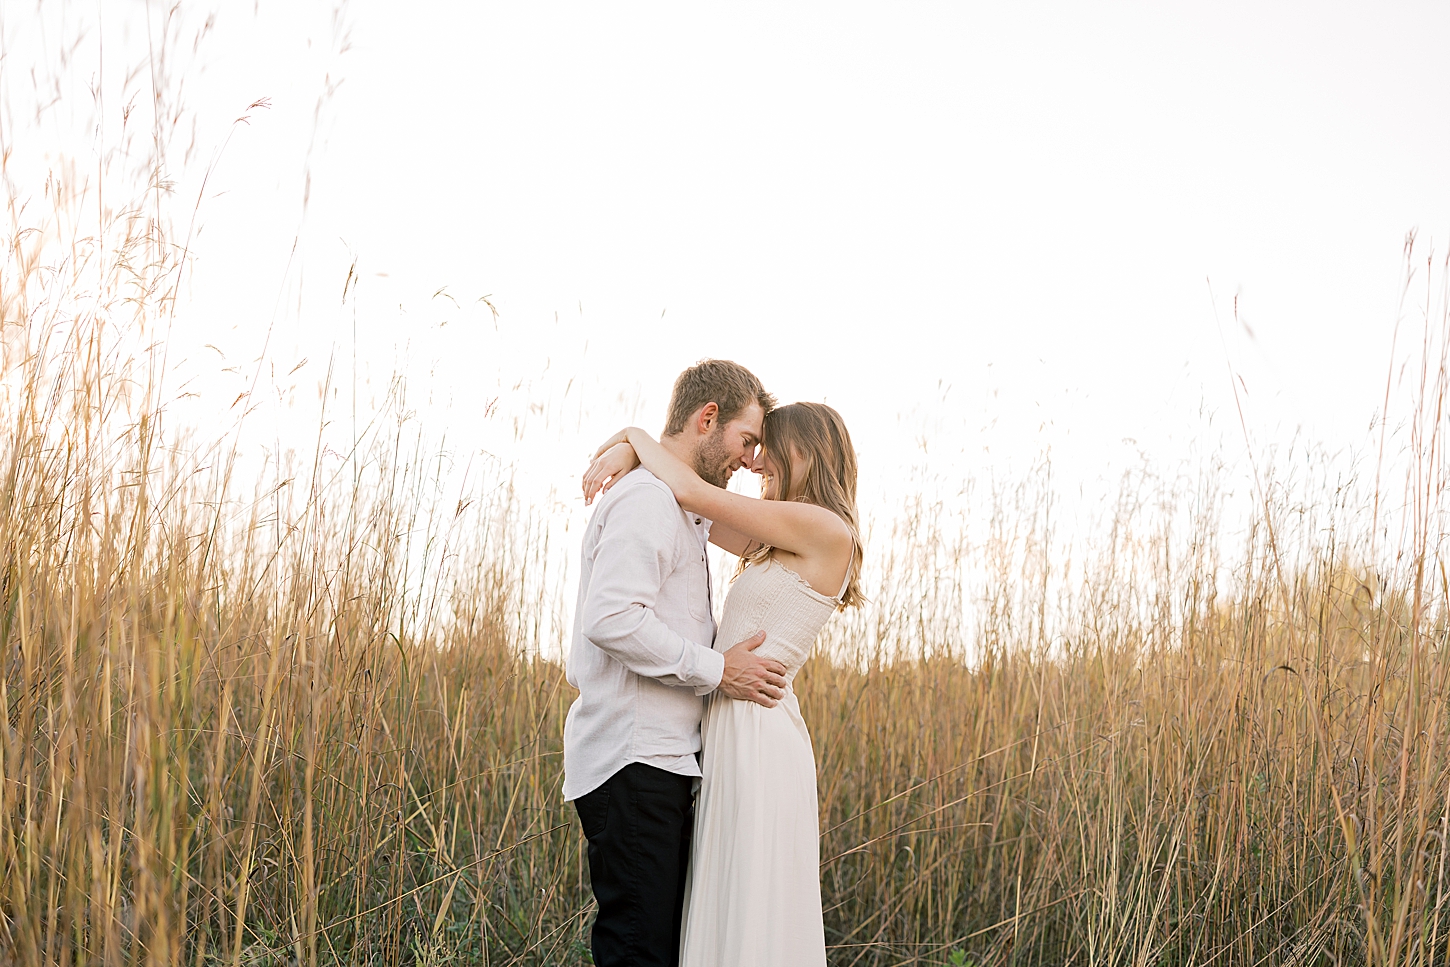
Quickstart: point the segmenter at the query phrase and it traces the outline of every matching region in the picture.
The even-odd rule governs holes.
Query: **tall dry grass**
[[[501,476],[462,496],[442,491],[438,450],[406,419],[403,393],[340,460],[319,440],[311,454],[242,481],[231,442],[199,444],[168,417],[154,338],[176,304],[187,252],[161,189],[164,158],[148,154],[130,194],[101,203],[76,173],[60,171],[40,204],[13,205],[0,285],[6,356],[0,403],[0,713],[0,960],[22,963],[583,964],[591,910],[580,835],[559,795],[562,716],[573,696],[547,655],[564,634],[546,521],[520,505]],[[838,618],[797,684],[819,758],[827,935],[833,964],[1438,964],[1450,959],[1446,872],[1447,783],[1444,397],[1449,381],[1443,291],[1431,290],[1414,408],[1367,498],[1353,487],[1254,471],[1254,512],[1241,542],[1226,539],[1219,477],[1128,480],[1096,543],[1069,551],[1055,530],[1050,486],[1035,483],[907,504],[872,532],[868,608]],[[991,502],[990,529],[979,536],[952,523],[964,500]]]

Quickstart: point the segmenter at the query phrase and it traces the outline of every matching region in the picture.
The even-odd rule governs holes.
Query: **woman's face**
[[[747,465],[750,470],[758,474],[763,478],[761,484],[761,499],[778,499],[777,491],[780,485],[780,467],[763,445],[758,447],[752,459]]]

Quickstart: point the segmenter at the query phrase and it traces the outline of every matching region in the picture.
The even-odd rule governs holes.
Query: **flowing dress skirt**
[[[819,880],[819,828],[815,762],[809,734],[792,689],[774,709],[717,695],[711,697],[702,723],[703,775],[697,800],[691,866],[685,898],[681,967],[822,967],[826,963]]]

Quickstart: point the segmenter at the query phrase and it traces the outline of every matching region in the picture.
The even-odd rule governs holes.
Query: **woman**
[[[711,694],[702,723],[703,758],[682,932],[681,967],[804,967],[826,963],[819,883],[819,828],[815,768],[811,739],[791,687],[774,708]],[[741,570],[726,600],[716,643],[735,642],[763,629],[767,637],[755,653],[783,662],[789,682],[807,659],[818,632],[835,610],[861,603],[858,578],[862,554],[856,518],[856,458],[844,423],[835,409],[816,403],[796,403],[773,410],[764,422],[764,441],[750,468],[763,476],[762,500],[747,498],[707,483],[642,430],[629,427],[606,444],[583,478],[587,500],[640,463],[667,484],[685,511],[711,518],[710,541],[741,558]]]

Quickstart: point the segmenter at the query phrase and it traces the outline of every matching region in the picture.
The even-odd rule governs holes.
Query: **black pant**
[[[596,967],[678,967],[680,930],[694,812],[693,779],[634,762],[618,771],[600,787],[574,801],[587,840],[590,881],[599,908],[592,933],[592,952]]]

